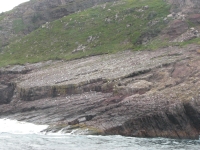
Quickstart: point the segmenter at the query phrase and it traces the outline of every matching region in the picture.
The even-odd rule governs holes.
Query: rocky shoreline
[[[75,128],[79,134],[85,134],[118,135],[141,137],[158,137],[199,139],[200,130],[200,50],[200,46],[194,45],[190,45],[186,47],[169,47],[154,51],[137,51],[139,52],[126,51],[114,54],[98,56],[94,56],[71,61],[59,61],[55,62],[51,61],[34,64],[27,64],[23,66],[18,65],[0,69],[0,117],[21,120],[41,124],[49,124],[47,131],[55,132],[61,130],[65,132],[70,132]]]

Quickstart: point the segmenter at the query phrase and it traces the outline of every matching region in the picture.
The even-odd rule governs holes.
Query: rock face
[[[200,12],[198,10],[200,7],[200,1],[198,0],[165,0],[171,4],[173,4],[172,10],[175,12],[179,12],[180,11],[188,13]]]
[[[0,104],[9,103],[10,102],[13,95],[13,90],[14,88],[12,86],[0,85]]]
[[[129,136],[144,137],[158,137],[185,138],[198,139],[200,132],[200,81],[200,59],[199,46],[191,45],[185,48],[171,47],[154,51],[149,51],[135,52],[127,51],[111,55],[97,56],[65,62],[51,62],[39,64],[0,69],[5,73],[12,76],[15,71],[15,76],[9,80],[14,86],[12,97],[9,104],[4,104],[0,105],[0,113],[2,117],[27,121],[42,124],[50,124],[48,131],[57,131],[62,129],[66,132],[69,132],[75,128],[80,128],[76,131],[80,134],[95,134],[110,135],[117,134]],[[1,86],[0,90],[9,91],[6,86]],[[1,74],[1,81],[7,78]]]
[[[170,14],[164,19],[168,24],[168,26],[163,30],[161,35],[170,40],[176,42],[181,42],[190,40],[194,38],[199,37],[200,21],[200,14],[199,10],[200,6],[200,1],[196,0],[166,0],[171,6],[171,14]],[[189,28],[194,28],[195,32],[190,32]]]
[[[199,24],[200,22],[200,14],[191,14],[193,15],[189,15],[189,19],[192,23]]]
[[[184,33],[188,30],[188,24],[186,22],[179,20],[174,20],[168,25],[170,26],[166,29],[165,33],[170,36],[168,37],[171,39],[173,39]]]
[[[14,91],[14,84],[11,83],[10,80],[13,80],[11,79],[16,78],[16,75],[12,74],[8,74],[5,72],[1,72],[0,70],[0,105],[2,104],[6,104],[10,103],[10,102],[12,99]]]

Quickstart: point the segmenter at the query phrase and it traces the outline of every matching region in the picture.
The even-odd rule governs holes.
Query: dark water
[[[151,139],[139,138],[133,138],[118,136],[100,136],[66,135],[50,135],[28,134],[22,134],[24,135],[3,133],[4,134],[0,134],[0,149],[3,150],[66,150],[121,150],[178,150],[200,150],[200,141],[198,140],[195,141],[191,140],[176,140],[160,138]]]
[[[34,125],[16,122],[9,122],[5,123],[5,121],[0,120],[0,150],[200,150],[200,140],[179,140],[160,138],[137,138],[118,136],[108,136],[76,135],[72,135],[74,134],[69,135],[57,133],[58,134],[46,134],[40,133],[38,128],[41,128],[41,131],[45,126],[34,126]],[[9,131],[10,126],[8,125],[11,123],[13,128]],[[16,126],[16,130],[12,129]],[[29,128],[25,128],[26,125]]]

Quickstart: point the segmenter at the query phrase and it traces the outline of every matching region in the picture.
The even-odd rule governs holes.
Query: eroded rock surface
[[[0,111],[1,117],[5,117],[42,124],[50,124],[48,131],[57,131],[62,129],[66,132],[69,132],[75,128],[80,128],[79,133],[90,134],[101,134],[105,135],[116,134],[141,137],[158,137],[185,138],[198,139],[200,131],[200,67],[200,54],[199,52],[200,46],[192,45],[183,48],[175,47],[170,47],[154,51],[142,51],[136,52],[126,51],[111,55],[95,56],[87,58],[64,62],[55,62],[41,63],[44,65],[31,65],[21,66],[21,71],[8,81],[14,86],[14,92],[9,104],[4,104],[0,105]],[[10,68],[1,69],[3,73]],[[1,73],[1,82],[5,78]],[[5,82],[1,89],[6,89]],[[23,71],[22,67],[28,69],[28,71]],[[13,75],[13,73],[7,72],[7,75]]]

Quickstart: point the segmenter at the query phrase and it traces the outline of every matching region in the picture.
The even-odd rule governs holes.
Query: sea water
[[[82,135],[74,135],[73,133],[69,134],[64,134],[60,132],[56,133],[46,133],[40,132],[48,127],[47,125],[36,125],[29,123],[21,122],[15,121],[17,120],[0,119],[0,150],[200,150],[200,140],[180,140],[161,138],[140,138],[117,136],[104,136]]]

